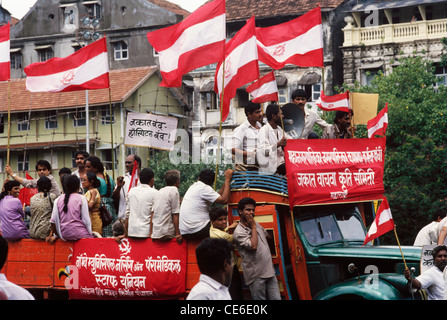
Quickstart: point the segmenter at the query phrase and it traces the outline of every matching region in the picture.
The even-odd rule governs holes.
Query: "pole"
[[[7,165],[11,164],[10,163],[10,142],[11,124],[11,115],[10,108],[11,110],[10,104],[11,106],[10,91],[10,80],[8,80],[8,128],[7,147]]]
[[[216,190],[218,171],[218,166],[220,158],[220,146],[221,142],[222,124],[222,112],[224,96],[224,92],[225,84],[224,86],[225,78],[225,60],[224,58],[222,65],[222,89],[220,105],[220,116],[218,144],[216,155],[216,166],[215,170],[214,189]]]
[[[396,227],[394,227],[394,231],[397,242],[402,256],[405,268],[406,269],[408,269],[404,256],[402,250],[398,237],[396,229]]]
[[[111,89],[109,86],[109,110],[110,120],[111,138],[111,150],[112,168],[112,176],[114,181],[115,179],[115,169],[114,171],[115,163],[114,148],[113,129],[113,124],[112,117],[113,113],[111,99]]]
[[[86,108],[85,106],[86,120],[86,152],[89,153],[90,153],[89,133],[89,92],[87,89],[85,92]]]

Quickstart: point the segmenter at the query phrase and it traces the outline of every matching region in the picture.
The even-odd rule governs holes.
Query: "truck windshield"
[[[359,241],[363,243],[366,235],[363,225],[358,216],[353,212],[349,213],[333,212],[305,218],[300,221],[301,227],[308,241],[312,245],[319,245],[329,243],[344,241]]]

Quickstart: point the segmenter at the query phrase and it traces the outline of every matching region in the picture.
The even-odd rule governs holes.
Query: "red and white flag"
[[[259,79],[253,83],[248,87],[247,86],[246,92],[250,93],[254,99],[251,101],[255,103],[260,103],[272,101],[278,101],[278,90],[276,80],[273,71],[272,71]]]
[[[384,108],[379,112],[377,116],[367,122],[368,137],[370,138],[375,136],[376,135],[380,135],[385,136],[388,123],[388,105],[386,102],[385,108]]]
[[[376,214],[375,220],[373,222],[367,234],[363,245],[367,244],[370,241],[384,234],[389,231],[393,230],[395,227],[390,208],[386,197],[383,197],[382,202]]]
[[[221,62],[217,65],[215,77],[215,91],[222,99],[222,93],[224,90],[222,106],[222,122],[226,119],[229,113],[230,101],[235,95],[238,88],[259,78],[258,54],[257,49],[255,31],[255,16],[249,19],[244,27],[236,33],[236,34],[225,46],[225,64]],[[226,67],[223,71],[223,65]]]
[[[316,105],[321,109],[325,111],[342,111],[347,112],[349,113],[351,109],[350,107],[349,98],[349,91],[339,94],[331,96],[325,96],[323,92],[322,90],[320,96],[316,102]]]
[[[10,25],[8,21],[8,24],[0,27],[0,81],[5,81],[10,80]]]
[[[166,87],[180,87],[182,84],[182,76],[188,72],[203,66],[218,62],[223,60],[226,40],[225,0],[216,0],[202,6],[196,10],[183,21],[175,25],[148,33],[147,38],[150,43],[158,53],[159,59],[160,70],[163,80],[160,85]]]
[[[293,20],[274,26],[263,28],[256,28],[256,35],[258,43],[259,60],[264,63],[275,69],[281,69],[287,64],[292,64],[303,67],[309,67],[314,66],[319,67],[323,67],[323,38],[321,12],[321,8],[318,7]]]
[[[138,170],[138,165],[137,161],[134,161],[133,169],[132,170],[131,179],[129,185],[128,191],[130,191],[131,188],[137,186],[138,184],[139,177]]]
[[[26,82],[26,89],[32,92],[60,92],[108,88],[110,87],[109,74],[109,69],[106,38],[104,37],[81,49],[68,57],[62,58],[55,57],[44,62],[34,63],[26,67],[24,71],[27,75]]]

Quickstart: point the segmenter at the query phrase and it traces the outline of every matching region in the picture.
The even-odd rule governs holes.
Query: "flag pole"
[[[221,132],[222,134],[222,112],[224,96],[225,80],[225,60],[224,58],[222,65],[222,89],[220,105],[220,113],[219,130],[218,145],[216,155],[216,166],[215,170],[214,189],[216,190],[217,183],[218,167],[220,156]]]
[[[115,164],[114,150],[113,128],[112,113],[113,115],[112,111],[111,92],[111,88],[109,85],[109,111],[110,121],[111,139],[111,150],[112,168],[112,176],[114,181],[115,179],[115,172],[114,168]]]
[[[8,81],[8,127],[7,146],[7,165],[11,164],[10,163],[10,142],[11,124],[11,103],[10,82],[10,78]]]
[[[406,269],[408,269],[404,256],[402,250],[399,240],[396,229],[396,226],[394,226],[394,231],[397,242],[401,253],[405,268]]]

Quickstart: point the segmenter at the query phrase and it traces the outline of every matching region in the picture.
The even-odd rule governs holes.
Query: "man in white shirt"
[[[256,162],[257,143],[259,131],[261,129],[263,116],[261,105],[255,103],[250,102],[243,108],[247,117],[247,120],[236,128],[233,133],[232,148],[232,153],[235,165],[234,166],[234,171],[257,171],[259,167]]]
[[[304,128],[301,134],[298,138],[303,139],[318,138],[318,136],[313,132],[313,128],[315,124],[319,125],[320,127],[324,129],[328,126],[327,122],[322,119],[317,113],[305,107],[307,102],[307,95],[305,91],[301,89],[296,89],[298,90],[293,91],[291,97],[292,103],[296,104],[301,111],[304,112],[304,117],[305,121]]]
[[[129,155],[125,161],[125,167],[126,171],[125,175],[117,178],[117,183],[114,191],[112,196],[114,203],[118,203],[118,218],[125,219],[126,210],[127,202],[126,204],[127,195],[129,187],[131,180],[131,176],[133,169],[135,161],[136,161],[138,166],[137,173],[141,170],[141,158],[137,155]],[[137,186],[140,182],[138,180]]]
[[[438,239],[440,231],[439,228],[440,223],[446,215],[445,211],[444,213],[440,213],[439,215],[436,215],[436,219],[427,225],[422,228],[418,233],[415,239],[413,246],[420,246],[438,244]]]
[[[140,185],[134,187],[128,192],[127,199],[126,215],[127,221],[127,236],[131,237],[144,238],[150,237],[150,221],[154,199],[158,191],[151,187],[150,184],[154,178],[154,173],[151,169],[145,168],[140,171]]]
[[[223,186],[217,193],[212,187],[215,178],[215,174],[213,170],[206,169],[201,172],[199,176],[199,180],[189,187],[183,198],[180,209],[179,222],[179,227],[182,237],[189,240],[200,240],[209,237],[209,229],[211,225],[209,214],[209,208],[213,203],[222,204],[227,204],[230,196],[230,184],[233,172],[233,170],[229,169],[225,171],[225,180]]]
[[[3,294],[3,299],[5,296],[7,300],[35,300],[31,293],[25,289],[7,280],[4,274],[0,273],[0,294]],[[2,269],[7,259],[8,251],[8,244],[7,240],[0,235],[0,270]]]
[[[233,271],[232,248],[229,242],[225,239],[211,238],[204,239],[197,247],[196,252],[197,263],[201,273],[199,281],[191,290],[186,300],[232,300],[228,289],[231,281]]]
[[[258,143],[258,150],[257,155],[258,163],[260,167],[259,171],[266,173],[276,173],[278,168],[284,164],[284,152],[283,148],[287,145],[287,140],[284,136],[284,132],[281,123],[282,113],[278,105],[274,104],[269,104],[266,109],[266,115],[268,123],[261,128],[259,132]],[[284,170],[280,170],[281,175],[285,173]]]
[[[405,269],[404,274],[406,279],[411,283],[412,287],[419,290],[421,289],[425,289],[427,293],[427,300],[443,300],[444,296],[445,280],[444,282],[443,272],[447,264],[447,247],[443,245],[434,248],[432,252],[433,256],[433,262],[434,266],[427,270],[417,277],[415,278],[412,277],[409,268]]]

